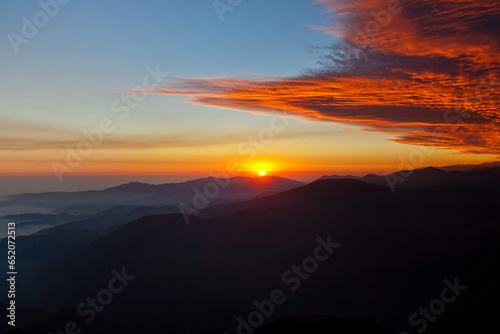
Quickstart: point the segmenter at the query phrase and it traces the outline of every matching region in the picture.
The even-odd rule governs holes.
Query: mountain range
[[[496,268],[500,258],[498,243],[500,235],[500,167],[462,172],[426,168],[409,172],[402,186],[393,191],[387,185],[385,176],[357,178],[324,178],[306,185],[276,178],[240,180],[217,201],[203,209],[187,224],[182,214],[175,212],[175,207],[143,207],[113,206],[103,212],[76,222],[68,222],[19,239],[19,268],[17,301],[21,307],[32,309],[18,324],[31,333],[60,332],[70,320],[91,332],[128,333],[151,331],[174,333],[254,333],[286,332],[303,333],[345,332],[361,330],[372,333],[401,332],[415,333],[425,328],[426,333],[449,333],[496,332],[500,327],[497,321],[500,273]],[[129,278],[125,287],[87,324],[77,310],[91,298],[104,301],[102,292],[117,273]],[[169,186],[153,195],[146,184],[129,184],[103,191],[108,194],[126,193],[134,204],[133,194],[137,190],[139,200],[167,197]],[[419,312],[424,308],[432,310],[442,304],[444,309],[427,318]],[[445,296],[453,301],[439,304]],[[263,185],[269,179],[273,187]],[[88,194],[76,194],[85,200]],[[460,288],[450,289],[450,283]]]

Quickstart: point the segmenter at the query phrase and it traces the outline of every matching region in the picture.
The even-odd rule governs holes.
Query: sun
[[[266,176],[273,172],[275,170],[273,165],[267,161],[265,161],[261,160],[261,161],[254,162],[251,166],[249,166],[251,170],[251,174],[259,176]]]

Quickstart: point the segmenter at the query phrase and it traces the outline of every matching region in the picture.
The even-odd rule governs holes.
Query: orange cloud
[[[498,81],[500,66],[500,3],[496,1],[437,0],[429,1],[363,0],[317,0],[317,4],[325,5],[332,13],[333,25],[318,28],[341,37],[343,42],[323,51],[320,61],[321,67],[302,76],[261,80],[254,80],[222,77],[201,79],[197,78],[174,78],[155,93],[189,95],[195,103],[254,112],[272,112],[285,110],[289,114],[309,119],[347,123],[365,126],[367,130],[394,134],[394,141],[408,144],[431,145],[475,153],[500,153],[500,129]]]
[[[359,44],[369,44],[382,51],[391,52],[397,52],[409,55],[425,55],[434,54],[452,57],[465,56],[488,62],[494,57],[498,62],[499,40],[498,34],[499,28],[500,6],[497,0],[421,0],[417,1],[407,0],[317,0],[316,4],[324,4],[332,13],[332,18],[335,23],[329,26],[320,27],[321,29]]]

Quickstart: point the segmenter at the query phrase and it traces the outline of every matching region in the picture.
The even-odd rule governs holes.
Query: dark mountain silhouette
[[[497,321],[500,272],[495,269],[500,259],[498,244],[500,229],[499,169],[487,169],[472,177],[465,172],[462,181],[448,177],[449,182],[438,185],[399,190],[393,193],[388,188],[356,180],[323,180],[267,197],[207,209],[187,226],[181,214],[156,215],[141,218],[117,228],[66,258],[60,258],[38,267],[24,270],[26,279],[18,288],[31,298],[20,297],[20,302],[56,310],[67,305],[77,305],[90,296],[94,296],[109,284],[111,270],[124,270],[135,278],[99,315],[112,322],[138,326],[145,324],[173,333],[201,332],[201,328],[220,328],[232,333],[236,332],[239,317],[245,319],[257,309],[254,304],[269,299],[272,291],[279,288],[286,297],[286,302],[275,306],[272,314],[265,318],[266,323],[287,317],[308,314],[326,314],[341,318],[370,318],[393,332],[407,331],[416,332],[408,320],[411,315],[441,296],[446,280],[466,285],[467,289],[434,320],[428,323],[427,333],[443,333],[495,332],[500,329]],[[301,285],[295,290],[290,289],[294,285],[283,279],[283,274],[313,255],[319,237],[326,240],[330,234],[331,241],[342,244],[332,255],[304,278],[294,282]],[[423,173],[439,173],[432,169]]]
[[[443,168],[428,167],[426,168],[411,170],[404,170],[388,175],[381,175],[369,174],[362,177],[348,176],[346,178],[358,180],[390,188],[389,183],[393,183],[394,189],[407,189],[419,187],[424,187],[456,182],[470,182],[478,184],[483,184],[491,182],[498,182],[497,176],[499,172],[500,167],[484,168],[472,168],[465,171],[461,171],[453,169],[448,171]],[[332,175],[334,176],[323,176],[318,180],[333,179],[344,179],[342,176]]]
[[[178,208],[173,206],[165,206],[161,207],[151,206],[115,206],[93,215],[89,218],[73,221],[63,224],[38,232],[37,234],[46,234],[56,230],[64,229],[69,230],[101,230],[149,215],[174,213],[178,212]]]
[[[368,319],[341,319],[324,316],[304,316],[302,317],[291,317],[276,321],[258,328],[253,332],[256,334],[273,334],[277,333],[298,334],[329,334],[333,333],[340,334],[361,334],[365,333],[374,334],[390,334],[381,326],[372,320]]]
[[[495,162],[486,163],[478,164],[456,165],[453,165],[441,167],[435,167],[446,171],[471,171],[475,170],[486,169],[496,167],[500,167],[500,160]]]
[[[159,185],[158,191],[152,195],[143,199],[142,204],[169,203],[173,201],[172,197],[175,196],[174,204],[182,203],[191,204],[196,193],[193,189],[196,189],[203,194],[205,187],[209,184],[227,184],[224,186],[219,186],[220,191],[218,195],[210,201],[209,205],[213,205],[217,203],[232,202],[239,200],[243,200],[258,196],[262,194],[276,193],[304,185],[305,183],[275,176],[265,176],[261,177],[234,177],[223,181],[215,182],[213,178],[207,178],[190,181],[178,185],[181,188],[172,192],[171,185]]]
[[[64,214],[64,213],[56,215],[51,214],[31,213],[26,213],[24,214],[8,215],[0,217],[0,219],[11,220],[15,220],[19,223],[26,222],[37,221],[47,219],[73,220],[78,217],[74,216],[76,215]]]
[[[57,192],[34,194],[22,194],[9,196],[8,200],[0,202],[1,206],[45,208],[57,213],[82,214],[94,214],[114,206],[175,206],[184,202],[190,204],[196,193],[196,189],[202,192],[209,183],[223,184],[226,186],[219,186],[219,193],[216,199],[218,202],[248,199],[262,193],[269,192],[275,193],[303,185],[305,183],[274,176],[252,178],[248,177],[235,177],[228,179],[218,179],[217,183],[214,178],[210,177],[179,183],[156,185],[134,182],[100,191],[62,192]]]
[[[33,268],[55,259],[70,255],[88,245],[95,240],[111,232],[112,230],[125,223],[145,216],[157,214],[163,214],[177,212],[177,208],[173,207],[133,207],[123,206],[121,207],[114,207],[86,219],[74,221],[48,228],[28,236],[23,236],[17,237],[17,258],[18,268],[22,271],[26,268]],[[6,238],[0,241],[0,249],[6,249]],[[4,279],[5,273],[0,273],[0,278]],[[24,278],[20,276],[21,283]]]
[[[323,199],[326,196],[333,198],[338,198],[342,197],[344,200],[350,197],[354,200],[364,198],[368,196],[374,196],[379,193],[385,194],[389,193],[385,187],[373,185],[358,180],[346,179],[326,179],[328,180],[317,181],[299,188],[292,189],[275,195],[261,197],[246,201],[231,203],[210,207],[201,211],[200,217],[212,218],[245,210],[261,210],[275,207],[279,207],[302,202],[312,202]]]
[[[130,183],[123,184],[118,186],[105,189],[104,191],[110,192],[111,191],[126,191],[124,192],[133,191],[137,192],[146,191],[155,191],[161,186],[157,185],[154,185],[146,183],[138,182],[128,182]]]
[[[323,176],[322,176],[315,181],[317,181],[331,179],[338,179],[336,180],[343,179],[353,179],[358,180],[362,178],[360,176],[348,175],[325,175]]]
[[[56,215],[52,214],[30,213],[25,214],[7,215],[0,218],[0,222],[6,223],[11,221],[15,221],[16,225],[17,235],[25,235],[32,234],[44,229],[63,224],[68,222],[86,218],[89,216],[77,216],[64,213],[58,214]]]

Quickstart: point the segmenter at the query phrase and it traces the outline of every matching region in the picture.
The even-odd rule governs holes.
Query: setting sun
[[[263,170],[262,170],[258,173],[262,176],[263,176],[267,173]]]

